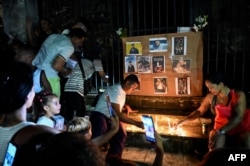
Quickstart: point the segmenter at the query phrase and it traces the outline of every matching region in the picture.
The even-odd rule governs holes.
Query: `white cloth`
[[[58,71],[55,70],[52,66],[52,64],[55,58],[59,55],[67,62],[69,58],[73,53],[74,51],[74,47],[72,43],[70,38],[64,35],[60,34],[53,34],[46,38],[46,39],[39,50],[36,56],[32,62],[32,65],[35,66],[40,69],[44,70],[47,77],[48,78],[58,78]]]
[[[38,93],[42,91],[43,89],[42,85],[41,84],[41,74],[42,70],[37,68],[33,73],[33,77],[34,87],[35,93]]]
[[[37,123],[38,124],[48,126],[52,128],[58,129],[59,130],[63,130],[64,128],[64,117],[60,115],[55,115],[51,118],[50,118],[46,116],[42,116],[38,118]]]
[[[110,117],[110,115],[106,100],[106,95],[109,95],[111,103],[116,103],[120,105],[120,112],[121,112],[123,107],[125,103],[126,97],[126,92],[122,89],[121,84],[114,84],[106,89],[104,93],[99,97],[98,101],[94,110],[95,111],[99,112],[103,114],[107,117]]]
[[[50,118],[46,116],[42,116],[38,118],[37,123],[37,124],[42,125],[48,126],[49,127],[54,128],[55,122]]]

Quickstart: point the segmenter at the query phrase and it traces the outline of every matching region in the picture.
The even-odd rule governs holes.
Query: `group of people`
[[[27,109],[32,106],[35,95],[33,80],[33,69],[26,63],[13,60],[6,64],[4,71],[1,71],[0,102],[4,109],[1,110],[0,131],[0,158],[1,164],[3,163],[8,143],[17,132],[22,131],[16,144],[19,147],[28,143],[36,135],[42,133],[46,133],[50,135],[47,143],[39,149],[33,159],[26,161],[25,165],[33,164],[34,165],[51,165],[51,163],[74,163],[74,165],[86,164],[95,165],[103,165],[107,162],[111,165],[124,165],[121,157],[125,142],[125,134],[120,121],[122,121],[133,124],[139,127],[143,128],[142,123],[129,118],[122,114],[121,112],[125,103],[125,98],[126,94],[130,94],[139,84],[137,77],[133,75],[128,76],[122,83],[111,86],[107,92],[110,96],[110,98],[114,112],[112,118],[107,110],[107,106],[105,97],[107,94],[103,93],[98,101],[96,108],[89,120],[85,117],[77,117],[71,120],[63,127],[54,123],[53,115],[58,114],[61,106],[57,95],[50,93],[43,93],[42,97],[36,99],[43,111],[43,116],[39,118],[37,123],[27,121]],[[157,133],[155,133],[157,140],[155,145],[157,154],[155,164],[161,166],[164,152],[162,142]],[[101,153],[101,147],[105,147],[107,142],[105,153]],[[125,107],[131,111],[130,106]],[[23,130],[28,126],[29,130]]]
[[[80,165],[84,163],[87,165],[105,165],[107,162],[110,165],[122,165],[129,164],[133,165],[135,163],[127,163],[122,160],[122,152],[124,148],[126,140],[126,133],[121,122],[129,123],[139,127],[144,128],[142,122],[133,120],[122,113],[122,111],[133,111],[130,106],[125,104],[126,99],[126,95],[132,93],[139,85],[139,81],[136,75],[130,75],[125,78],[123,82],[110,86],[105,92],[100,95],[96,106],[89,118],[85,117],[84,83],[84,74],[87,78],[91,76],[95,70],[94,62],[82,58],[76,51],[86,39],[87,35],[80,23],[76,25],[63,34],[55,33],[49,34],[37,51],[28,45],[19,45],[15,51],[13,58],[9,58],[1,67],[0,103],[3,107],[0,112],[0,164],[2,165],[6,156],[9,142],[16,140],[13,144],[17,146],[16,160],[14,161],[14,165],[49,165],[61,162],[76,165]],[[155,135],[157,140],[154,146],[156,150],[156,157],[153,165],[162,165],[163,156],[164,152],[161,138],[156,131]],[[25,149],[28,143],[31,147],[38,139],[46,139],[46,143],[32,148],[34,156],[18,157],[22,153],[26,153],[22,147]],[[70,99],[66,106],[69,113],[65,115],[61,115],[62,104],[60,99],[62,96],[61,77],[67,78],[63,91],[65,99]],[[110,100],[114,114],[110,115],[107,106],[106,99],[106,95],[110,95]],[[104,71],[98,71],[100,75],[103,79],[107,79]],[[85,70],[83,74],[79,62]],[[27,116],[34,113],[34,117],[30,118]],[[41,133],[46,136],[40,137]],[[80,154],[81,158],[75,154]]]
[[[0,111],[0,165],[3,163],[8,144],[18,132],[16,145],[20,146],[25,145],[31,141],[37,135],[43,133],[50,135],[48,142],[38,150],[31,164],[36,165],[56,165],[61,162],[76,165],[86,164],[87,165],[105,165],[106,162],[112,165],[123,165],[127,164],[122,159],[122,153],[125,146],[127,135],[122,123],[128,123],[143,129],[143,123],[128,117],[122,112],[133,112],[132,108],[126,104],[126,95],[131,94],[140,84],[138,77],[134,74],[130,74],[121,82],[108,87],[98,98],[96,105],[89,118],[85,117],[85,102],[83,85],[84,83],[84,75],[88,78],[97,70],[102,79],[106,79],[104,70],[98,71],[90,60],[84,59],[76,53],[76,49],[80,47],[87,37],[86,30],[83,25],[79,23],[70,28],[68,32],[63,34],[55,33],[50,34],[44,41],[37,52],[26,46],[19,47],[15,52],[15,56],[1,65],[0,86],[0,103],[2,107]],[[220,73],[214,73],[205,78],[205,84],[209,91],[198,109],[176,124],[177,126],[199,117],[209,110],[214,114],[213,128],[210,132],[208,146],[210,154],[216,149],[231,146],[227,143],[234,143],[238,147],[245,149],[250,149],[250,110],[246,108],[246,97],[243,91],[232,89],[227,85]],[[156,140],[154,144],[156,155],[153,165],[158,166],[162,165],[164,151],[162,141],[156,130],[155,134]],[[67,81],[65,85],[65,98],[69,101],[66,107],[68,113],[64,116],[60,115],[61,107],[61,87],[60,76],[67,77]],[[115,114],[110,114],[106,98],[109,95],[112,108]],[[30,110],[35,112],[35,118],[33,122],[29,121],[28,114]],[[76,111],[76,116],[74,119],[74,111]],[[84,73],[82,72],[81,65],[84,69]]]

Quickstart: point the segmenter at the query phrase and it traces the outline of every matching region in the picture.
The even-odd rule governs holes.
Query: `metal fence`
[[[95,42],[95,49],[101,50],[98,56],[102,59],[105,71],[109,74],[110,84],[120,82],[123,77],[123,55],[121,39],[116,33],[117,28],[123,28],[127,30],[127,36],[139,36],[155,34],[172,33],[176,33],[177,27],[186,26],[192,26],[196,17],[200,15],[208,15],[208,25],[203,32],[204,46],[203,61],[204,59],[203,73],[205,74],[216,71],[220,71],[226,73],[231,79],[234,87],[244,90],[247,94],[250,90],[250,77],[247,75],[250,70],[248,63],[250,59],[249,52],[250,28],[250,2],[246,0],[235,1],[231,0],[111,0],[103,0],[99,1],[91,0],[75,0],[71,1],[59,1],[66,4],[61,5],[68,8],[63,8],[57,5],[58,12],[62,9],[67,9],[73,17],[80,15],[88,18],[92,26],[90,39]],[[55,13],[54,9],[49,9],[49,1],[39,1],[44,8],[39,10],[44,13]],[[96,89],[105,88],[106,84],[102,82],[96,74]],[[204,87],[204,94],[207,92]],[[62,15],[65,17],[70,15]],[[47,9],[45,6],[47,2]]]

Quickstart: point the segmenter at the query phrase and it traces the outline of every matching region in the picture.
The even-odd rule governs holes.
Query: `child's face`
[[[59,101],[59,98],[55,97],[54,97],[49,101],[48,102],[46,106],[44,106],[44,109],[48,115],[52,116],[56,114],[60,113],[61,105]]]
[[[90,128],[88,132],[88,134],[87,132],[84,136],[86,140],[91,140],[92,134],[91,125]]]

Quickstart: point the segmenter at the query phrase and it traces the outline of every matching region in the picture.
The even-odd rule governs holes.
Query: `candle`
[[[171,129],[170,125],[170,121],[168,117],[167,120],[168,118],[168,123],[169,131]]]

